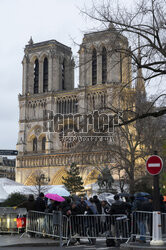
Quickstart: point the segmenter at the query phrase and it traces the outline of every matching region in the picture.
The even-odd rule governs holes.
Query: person
[[[28,198],[29,199],[25,201],[21,204],[17,206],[20,208],[26,208],[28,212],[30,210],[35,210],[35,202],[34,195],[32,194],[30,194]]]
[[[103,200],[101,203],[101,215],[102,215],[100,219],[100,230],[101,234],[102,234],[107,231],[109,222],[110,222],[109,217],[104,216],[104,215],[108,215],[110,210],[110,207],[106,200]]]
[[[85,201],[86,205],[86,211],[87,219],[85,216],[85,220],[84,224],[86,228],[86,233],[87,233],[89,237],[88,239],[90,243],[90,244],[94,245],[96,242],[96,238],[94,238],[98,233],[97,221],[97,217],[92,215],[98,214],[97,213],[96,205],[95,207],[90,201],[87,200]],[[93,216],[90,216],[91,215]]]
[[[96,203],[95,203],[93,198],[91,197],[90,196],[89,201],[93,207],[94,207],[97,212],[95,213],[98,213]]]
[[[30,194],[27,201],[24,203],[24,205],[28,212],[30,210],[35,210],[35,202],[34,195],[32,194]]]
[[[119,195],[115,195],[114,198],[114,202],[113,202],[111,207],[110,212],[111,215],[116,214],[126,214],[127,208],[127,204],[119,199]]]
[[[84,214],[84,212],[83,208],[80,203],[81,202],[72,202],[71,205],[71,222],[73,226],[71,229],[72,235],[74,235],[74,236],[76,240],[75,245],[79,245],[80,243],[80,235],[82,232],[82,228],[83,224],[82,217],[76,215]]]
[[[123,221],[127,219],[127,207],[126,202],[124,202],[119,199],[119,195],[115,195],[114,197],[114,201],[110,209],[111,221],[111,232],[112,236],[116,237],[118,238],[120,233],[123,235],[127,233],[126,227]],[[116,240],[107,239],[106,242],[107,246],[119,246],[119,242],[120,241]],[[123,215],[125,216],[120,216]]]
[[[134,217],[137,224],[138,230],[139,230],[140,238],[137,240],[142,243],[146,243],[146,236],[145,238],[146,232],[146,217],[144,212],[142,211],[147,211],[151,210],[151,204],[149,202],[147,197],[136,197],[134,204],[134,209],[136,212],[135,214],[134,212]]]
[[[160,194],[160,211],[164,213],[166,212],[166,208],[164,202],[164,198],[162,194]]]
[[[101,214],[102,213],[102,209],[101,205],[100,200],[99,200],[97,195],[94,195],[93,198],[93,202],[95,203],[97,210],[98,214]]]
[[[86,204],[85,200],[87,200],[83,197],[81,197],[80,201],[80,205],[82,208],[82,210],[84,210],[85,213],[86,208]]]
[[[44,212],[46,208],[46,206],[44,198],[44,193],[41,192],[37,198],[35,202],[35,211]]]
[[[58,210],[60,203],[61,202],[55,201],[50,199],[50,203],[47,208],[47,212],[50,213],[52,213],[54,211],[58,211]]]
[[[68,216],[72,215],[71,214],[71,198],[69,197],[68,196],[64,202],[61,202],[60,207],[59,205],[59,210],[62,211],[62,214]]]

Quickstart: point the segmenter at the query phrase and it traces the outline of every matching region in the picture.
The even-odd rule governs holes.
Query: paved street
[[[43,249],[52,250],[58,250],[63,249],[61,248],[59,246],[59,242],[50,238],[30,238],[25,235],[21,238],[20,239],[20,235],[0,235],[0,250],[4,250],[10,249],[14,250],[19,249],[27,250],[31,249],[32,250],[38,249],[45,250]],[[88,241],[86,240],[82,240],[81,243],[81,245],[75,246],[74,245],[67,247],[66,244],[63,248],[64,249],[73,250],[78,250],[86,249],[84,250],[103,249],[101,250],[108,249],[115,249],[117,250],[121,248],[112,248],[106,247],[106,243],[105,240],[99,240],[97,241],[95,246],[93,245],[89,245]]]
[[[65,247],[61,248],[56,246],[46,246],[40,247],[42,246],[32,247],[29,246],[25,247],[7,247],[3,248],[5,247],[0,247],[0,250],[19,250],[17,249],[24,250],[39,250],[37,249],[46,250],[44,249],[49,250],[56,250],[54,249],[59,250],[63,249],[74,250],[92,250],[96,249],[105,250],[118,250],[121,248],[107,247],[106,247],[103,245],[104,246],[100,245],[95,246],[83,245],[79,245],[81,246],[77,246]]]

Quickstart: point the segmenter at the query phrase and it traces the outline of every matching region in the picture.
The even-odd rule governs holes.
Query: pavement
[[[121,245],[120,249],[127,250],[142,250],[147,249],[154,250],[152,249],[160,250],[164,250],[164,249],[166,250],[166,241],[165,244],[162,246],[154,246],[150,245],[150,242],[145,243],[133,242],[129,242],[131,243],[121,244]]]
[[[7,235],[0,235],[0,247],[12,247],[20,246],[18,247],[25,246],[59,246],[59,241],[55,240],[51,238],[38,238],[40,237],[35,238],[31,238],[26,234],[25,234],[20,238],[21,235],[15,234],[11,234]]]
[[[59,246],[59,240],[56,240],[52,238],[43,238],[39,237],[31,238],[28,234],[24,233],[22,236],[17,234],[1,235],[0,236],[0,249],[4,249],[9,247],[15,249],[23,247],[23,248],[28,247],[36,247],[36,250],[39,246],[39,249],[45,247],[45,249],[49,247],[54,247],[54,249],[56,245],[56,249],[60,249]],[[119,248],[110,247],[106,247],[106,245],[105,240],[97,240],[97,242],[96,246],[91,246],[85,241],[81,241],[82,244],[78,246],[70,246],[68,247],[64,246],[63,248],[76,250],[77,249],[102,249],[100,250],[108,249],[112,250],[114,249],[119,250],[117,249],[128,250],[135,250],[133,249],[139,250],[150,249],[150,250],[154,249],[161,250],[166,249],[166,241],[164,246],[151,246],[149,241],[148,243],[131,242],[122,244]]]

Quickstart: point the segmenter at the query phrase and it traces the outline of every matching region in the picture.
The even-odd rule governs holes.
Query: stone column
[[[81,92],[78,94],[78,113],[82,114],[86,112],[87,110],[87,106],[86,106],[88,102],[88,100],[86,103],[85,98],[85,91]]]
[[[43,93],[43,60],[41,61],[40,59],[39,64],[39,82],[38,91],[39,93]]]
[[[53,83],[52,82],[53,78],[52,80],[53,66],[53,56],[50,52],[48,60],[48,91],[52,91],[52,85]]]
[[[102,57],[101,53],[102,53],[100,50],[98,54],[97,52],[97,84],[102,84]]]
[[[27,74],[27,64],[26,60],[27,62],[26,57],[25,55],[24,58],[22,62],[23,69],[22,82],[22,93],[24,96],[26,92],[27,82],[26,83],[27,76],[26,78]]]
[[[28,83],[27,84],[28,88],[28,92],[31,94],[35,93],[34,92],[34,63],[32,62],[29,63],[28,76]]]
[[[85,71],[85,85],[92,85],[92,53],[88,53],[87,55],[86,53],[85,62],[85,69],[84,67]]]

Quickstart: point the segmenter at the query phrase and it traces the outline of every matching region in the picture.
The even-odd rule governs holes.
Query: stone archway
[[[51,185],[62,185],[62,181],[63,181],[62,177],[66,177],[67,175],[66,171],[66,167],[61,167],[61,169],[57,171],[53,178],[52,177]]]

